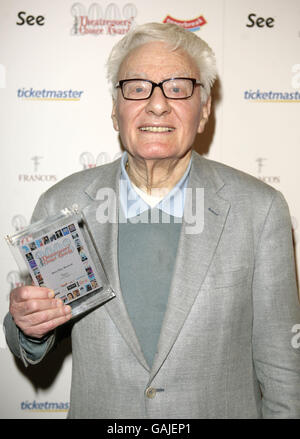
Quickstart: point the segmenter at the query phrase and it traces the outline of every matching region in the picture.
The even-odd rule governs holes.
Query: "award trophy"
[[[87,242],[92,246],[93,241],[83,214],[77,207],[62,209],[58,214],[32,224],[16,234],[7,236],[6,240],[19,267],[21,276],[24,280],[29,274],[35,286],[46,287],[54,290],[55,297],[60,299],[66,304],[70,305],[72,309],[72,318],[108,301],[113,298],[115,294],[109,283],[100,259],[95,257],[96,250],[92,259]]]

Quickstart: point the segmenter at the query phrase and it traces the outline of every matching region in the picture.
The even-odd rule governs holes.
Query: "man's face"
[[[125,100],[119,88],[118,95],[113,107],[112,117],[115,129],[119,131],[122,142],[126,150],[134,157],[147,160],[168,158],[181,159],[191,148],[196,134],[202,132],[209,115],[210,107],[210,98],[206,104],[201,104],[201,88],[196,86],[193,94],[190,98],[183,100],[174,100],[165,98],[160,88],[156,87],[153,92],[152,96],[148,99],[137,101]],[[166,79],[177,77],[201,79],[196,65],[186,52],[179,50],[171,52],[164,42],[150,42],[138,47],[131,52],[121,65],[118,80],[136,78],[147,79],[158,83]],[[171,130],[158,131],[157,127],[165,127]],[[156,127],[152,132],[151,127]],[[143,130],[146,126],[148,130]]]

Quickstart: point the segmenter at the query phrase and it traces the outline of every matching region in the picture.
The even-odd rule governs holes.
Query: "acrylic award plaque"
[[[89,246],[93,245],[93,240],[83,214],[77,207],[62,209],[58,214],[32,224],[16,234],[7,236],[6,240],[19,267],[21,278],[24,279],[30,275],[34,285],[53,289],[56,298],[60,298],[64,303],[70,305],[72,309],[72,318],[80,314],[98,306],[115,297],[115,293],[111,287],[99,257],[91,256],[87,242],[89,240]],[[94,254],[98,255],[95,250]]]

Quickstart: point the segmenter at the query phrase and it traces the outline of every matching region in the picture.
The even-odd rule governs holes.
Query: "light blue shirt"
[[[134,188],[129,178],[125,168],[127,160],[127,152],[123,153],[121,160],[120,195],[120,202],[125,218],[131,218],[141,214],[151,208],[147,202],[141,198]],[[183,217],[186,189],[188,182],[192,159],[191,159],[187,168],[184,174],[178,183],[171,190],[155,207],[156,208],[171,216],[181,218]]]

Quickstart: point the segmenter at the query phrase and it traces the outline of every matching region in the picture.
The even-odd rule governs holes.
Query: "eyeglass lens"
[[[166,97],[174,99],[181,99],[186,98],[191,96],[193,92],[193,81],[189,79],[172,79],[162,83],[163,90]],[[123,94],[125,98],[132,99],[145,99],[149,97],[152,91],[153,83],[143,80],[129,80],[123,83]]]

